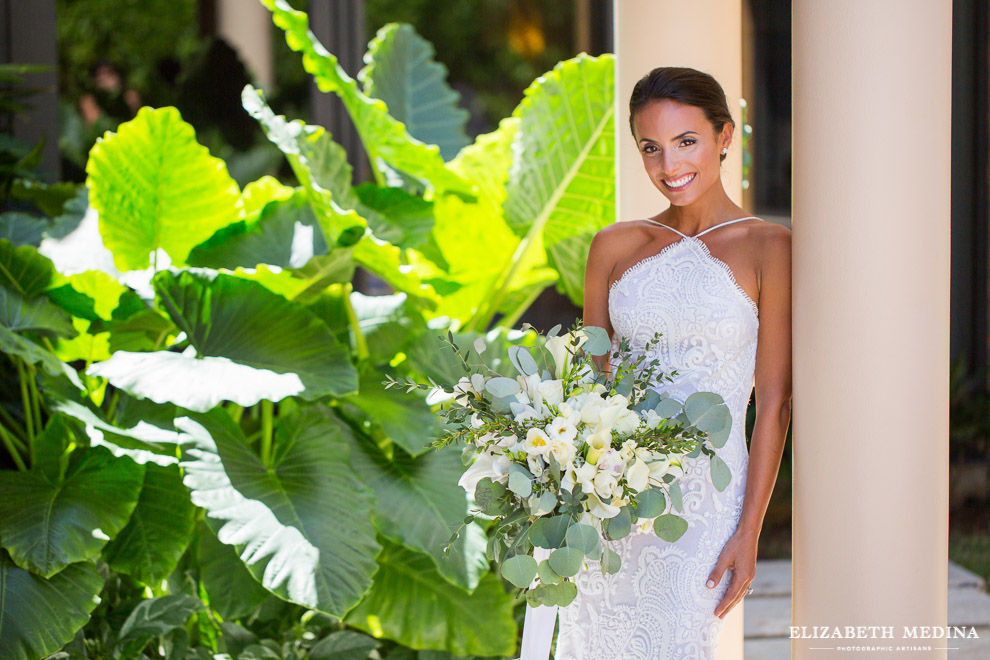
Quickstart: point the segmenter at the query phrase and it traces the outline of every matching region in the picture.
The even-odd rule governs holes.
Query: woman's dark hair
[[[640,79],[633,88],[629,104],[629,114],[630,129],[635,137],[633,125],[635,115],[642,107],[651,102],[663,100],[672,100],[685,105],[694,106],[702,109],[717,135],[723,128],[725,123],[735,124],[728,108],[724,91],[720,84],[709,74],[688,67],[658,67]],[[725,159],[726,154],[720,154],[720,161]]]

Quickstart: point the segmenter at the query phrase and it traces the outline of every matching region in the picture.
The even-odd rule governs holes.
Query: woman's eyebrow
[[[688,130],[670,139],[674,141],[682,138],[690,134],[699,134],[695,131]],[[641,138],[639,142],[649,142],[656,143],[656,140],[649,138]]]

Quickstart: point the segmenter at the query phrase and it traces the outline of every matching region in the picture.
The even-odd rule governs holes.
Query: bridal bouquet
[[[620,569],[620,557],[605,542],[623,538],[633,530],[652,531],[664,540],[675,541],[687,530],[687,521],[673,512],[681,510],[681,456],[709,455],[714,486],[723,491],[730,477],[728,468],[711,446],[722,447],[729,434],[730,414],[721,396],[707,392],[692,393],[683,403],[653,389],[659,381],[678,373],[659,374],[656,359],[644,365],[645,356],[632,361],[628,341],[623,339],[609,369],[599,369],[591,357],[607,355],[612,345],[604,328],[574,325],[569,333],[559,335],[559,324],[549,331],[541,347],[510,346],[507,356],[517,374],[511,377],[496,372],[485,363],[486,342],[480,338],[473,343],[473,354],[464,355],[450,334],[438,338],[450,345],[466,374],[452,387],[433,386],[428,402],[451,402],[440,410],[447,431],[434,445],[463,444],[466,470],[458,483],[473,497],[476,507],[463,523],[470,524],[477,516],[493,519],[487,551],[504,578],[524,592],[530,605],[568,605],[578,592],[572,579],[588,559],[600,562],[602,571],[613,573]],[[428,387],[410,380],[403,382],[389,378],[385,386]],[[658,342],[659,332],[646,348]]]

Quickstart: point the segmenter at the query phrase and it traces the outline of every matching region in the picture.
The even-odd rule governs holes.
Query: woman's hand
[[[708,588],[715,588],[720,582],[725,570],[731,568],[733,572],[732,582],[721,601],[715,609],[714,614],[720,618],[724,617],[735,605],[743,599],[755,576],[755,572],[757,556],[758,534],[739,530],[727,541],[710,576],[707,584]]]

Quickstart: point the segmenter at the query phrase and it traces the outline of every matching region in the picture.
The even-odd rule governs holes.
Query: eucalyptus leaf
[[[654,518],[662,514],[666,506],[666,501],[662,490],[650,487],[644,490],[636,495],[635,499],[636,509],[635,507],[636,515],[641,518]]]
[[[621,567],[621,557],[615,552],[607,547],[603,549],[602,561],[601,559],[603,569],[606,573],[613,574],[618,573]]]
[[[581,348],[592,356],[601,356],[606,354],[611,347],[611,342],[605,329],[597,326],[584,326],[583,331],[587,338]]]
[[[620,508],[619,514],[611,518],[603,520],[602,527],[606,538],[610,540],[618,540],[623,538],[630,533],[632,524],[632,513],[628,505]]]
[[[670,513],[658,516],[654,522],[654,529],[657,536],[666,541],[673,542],[679,539],[688,528],[688,522],[683,518]]]
[[[713,483],[716,489],[720,492],[724,490],[731,480],[731,472],[728,466],[720,456],[716,455],[710,457],[710,470]]]
[[[559,575],[566,577],[572,577],[580,570],[585,556],[585,553],[580,549],[572,547],[563,547],[555,550],[551,553],[548,559],[551,568]]]
[[[500,376],[488,380],[485,384],[485,389],[495,397],[502,398],[512,396],[520,392],[520,387],[518,382],[514,379]]]
[[[567,546],[579,550],[584,554],[590,557],[599,554],[601,550],[598,532],[592,527],[586,524],[579,523],[570,526],[567,530],[566,535],[566,540]]]
[[[561,575],[557,574],[551,567],[548,560],[544,559],[538,563],[537,571],[541,584],[557,584],[563,579]]]
[[[538,568],[538,563],[532,556],[519,554],[509,558],[503,561],[500,572],[503,577],[515,586],[519,588],[527,588],[536,576]]]

